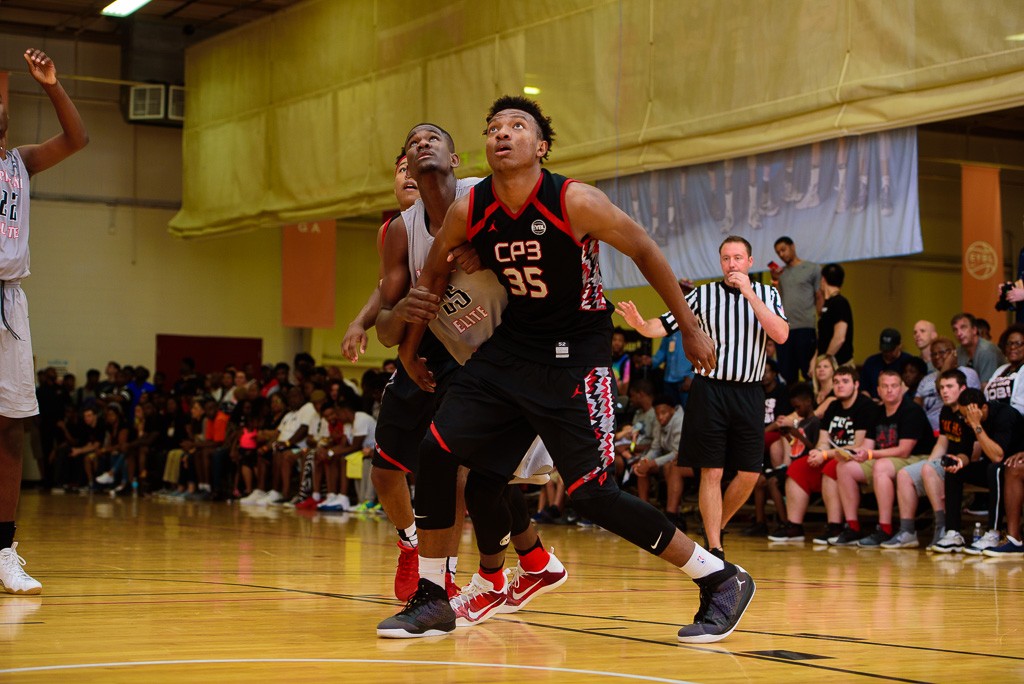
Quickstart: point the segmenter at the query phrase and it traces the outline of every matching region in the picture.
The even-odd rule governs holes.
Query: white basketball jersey
[[[29,175],[18,149],[7,151],[6,159],[0,159],[0,281],[19,281],[29,275]]]
[[[501,319],[501,314],[507,303],[507,294],[493,273],[485,269],[471,275],[454,267],[450,282],[442,298],[440,314],[430,325],[431,330],[460,364],[464,364],[483,342],[490,338]],[[420,199],[402,214],[408,238],[408,253],[410,274],[413,284],[418,277],[434,239],[427,226],[424,205]],[[456,199],[463,197],[481,178],[466,178],[457,181]]]

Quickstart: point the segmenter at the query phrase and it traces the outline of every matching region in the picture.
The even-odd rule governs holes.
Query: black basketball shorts
[[[745,383],[714,380],[699,375],[694,377],[685,411],[678,460],[678,465],[696,468],[719,468],[749,472],[761,472],[764,458],[764,391],[760,383]]]

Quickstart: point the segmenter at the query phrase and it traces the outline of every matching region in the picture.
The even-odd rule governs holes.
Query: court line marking
[[[209,664],[308,664],[315,663],[405,665],[476,667],[499,669],[533,671],[601,676],[611,678],[637,680],[673,684],[694,684],[685,680],[672,679],[628,673],[623,673],[567,668],[472,662],[417,660],[385,659],[313,658],[279,658],[249,659],[198,659],[176,660],[135,661],[72,664],[0,669],[0,674],[16,674],[34,672],[59,671],[120,667],[204,665]]]
[[[203,584],[217,586],[228,586],[267,590],[340,599],[377,605],[400,605],[395,600],[369,595],[356,595],[234,582],[218,582],[203,580],[157,577],[130,577],[134,581],[150,581],[180,584]],[[708,652],[770,661],[783,664],[832,670],[836,668],[795,661],[753,655],[737,652],[683,645],[678,642],[669,643],[662,641],[595,631],[580,630],[532,622],[522,619],[495,617],[493,621],[523,624],[550,629],[573,631],[577,633],[665,646],[691,648]],[[879,642],[858,641],[858,645],[874,646],[957,655],[1014,660],[1024,660],[1018,656],[965,651]],[[611,620],[616,622],[675,627],[669,623],[616,616],[587,615],[531,609],[525,609],[518,614],[524,617],[528,614],[578,618],[589,618],[602,621]],[[777,636],[815,640],[832,640],[828,635],[817,636],[804,633],[793,634],[754,630],[737,629],[736,633]],[[843,673],[911,682],[916,680],[901,680],[897,678],[839,669]],[[849,643],[847,639],[837,638],[837,643]]]

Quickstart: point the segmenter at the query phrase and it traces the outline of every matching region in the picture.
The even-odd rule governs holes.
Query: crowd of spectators
[[[933,321],[918,321],[911,332],[917,355],[904,349],[902,332],[891,326],[879,331],[878,350],[856,363],[853,347],[853,310],[841,293],[845,275],[841,264],[818,265],[799,259],[792,240],[780,238],[775,249],[786,266],[771,265],[770,274],[799,333],[779,348],[769,343],[765,374],[765,468],[753,495],[754,520],[741,534],[773,540],[866,548],[913,548],[921,545],[918,534],[930,530],[929,551],[1024,556],[1021,527],[1024,486],[1024,323],[1014,323],[993,343],[988,322],[964,311],[951,317],[947,337]],[[366,372],[357,385],[336,366],[322,367],[304,352],[288,364],[236,367],[200,374],[186,357],[173,384],[143,368],[109,363],[103,373],[89,369],[84,384],[49,367],[39,372],[38,458],[44,486],[54,493],[97,492],[188,500],[237,500],[244,505],[279,505],[326,511],[379,510],[367,471],[374,446],[375,416],[394,362]],[[682,421],[694,372],[678,332],[663,339],[652,356],[650,340],[617,328],[612,337],[613,369],[619,388],[614,471],[622,486],[660,504],[679,529],[687,529],[684,492],[696,493],[699,473],[677,465]],[[536,522],[590,524],[574,516],[556,471],[540,490]],[[963,529],[962,505],[966,486],[981,493],[967,509],[977,518],[972,535]],[[808,534],[803,525],[820,498],[824,516],[819,531]],[[1024,287],[1008,288],[1013,303],[1024,298]],[[768,513],[768,501],[774,502],[774,521]],[[694,284],[682,279],[684,293]]]
[[[374,445],[375,416],[394,362],[364,373],[359,383],[345,377],[339,366],[318,366],[309,354],[301,353],[289,364],[235,367],[199,374],[192,359],[182,359],[178,378],[171,384],[159,373],[151,378],[148,368],[109,362],[103,374],[92,368],[81,386],[70,372],[59,379],[56,369],[46,368],[38,372],[38,462],[44,488],[54,493],[107,493],[111,496],[155,496],[185,500],[237,500],[246,505],[286,505],[321,510],[376,509],[375,495],[366,473]]]

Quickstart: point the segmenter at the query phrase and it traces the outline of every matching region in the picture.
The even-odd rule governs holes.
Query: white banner
[[[596,184],[621,208],[645,228],[663,250],[677,276],[696,280],[721,276],[717,250],[725,235],[740,235],[752,243],[756,270],[767,270],[767,262],[777,260],[773,243],[783,235],[793,238],[801,258],[822,264],[910,254],[923,251],[918,205],[916,128],[903,129],[835,140],[738,159],[651,172],[601,181]],[[601,265],[606,289],[647,285],[632,261],[607,245],[602,251]]]

